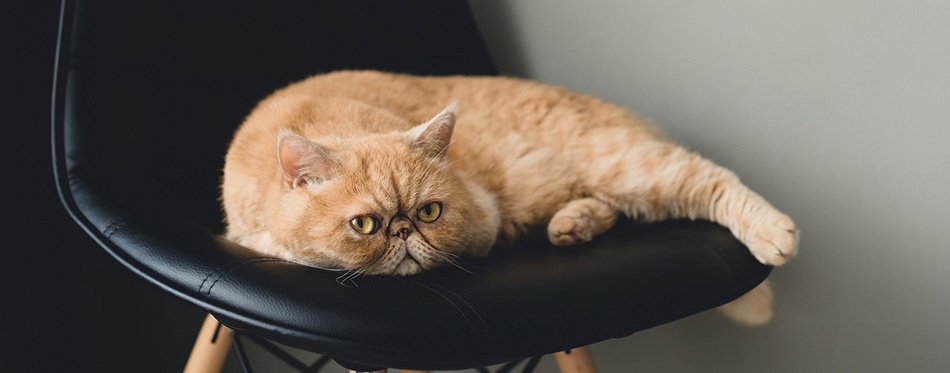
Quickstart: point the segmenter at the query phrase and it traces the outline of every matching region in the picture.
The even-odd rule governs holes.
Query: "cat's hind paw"
[[[768,278],[747,293],[725,305],[719,307],[718,311],[738,324],[745,326],[760,326],[768,323],[771,319],[773,315],[774,301],[773,291]]]
[[[569,202],[553,216],[548,226],[548,234],[550,242],[557,246],[567,246],[590,241],[595,236],[603,233],[615,224],[618,214],[617,210],[599,200],[592,198],[584,198]]]
[[[564,216],[558,217],[552,220],[548,227],[548,233],[551,243],[557,246],[567,246],[590,241],[593,237],[591,226],[590,217],[586,215],[574,218]]]

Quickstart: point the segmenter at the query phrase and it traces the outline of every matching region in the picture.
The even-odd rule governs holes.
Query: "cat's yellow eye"
[[[367,216],[359,216],[350,220],[349,224],[356,232],[365,235],[369,235],[375,233],[379,225],[377,219],[371,216]]]
[[[420,220],[424,222],[429,223],[433,222],[440,217],[442,212],[442,208],[441,203],[437,202],[431,202],[420,209],[417,215]]]

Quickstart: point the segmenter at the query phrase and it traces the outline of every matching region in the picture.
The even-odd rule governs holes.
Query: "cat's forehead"
[[[353,165],[354,168],[346,172],[347,176],[340,181],[345,183],[352,201],[357,205],[380,211],[389,211],[394,212],[402,208],[415,205],[428,198],[432,198],[436,191],[439,177],[431,170],[426,170],[417,166],[383,159],[374,162],[370,160]]]
[[[345,215],[379,214],[388,217],[403,213],[407,213],[409,209],[414,209],[427,198],[429,188],[412,185],[404,185],[394,184],[390,178],[366,178],[363,182],[351,187],[344,204]]]
[[[339,150],[345,158],[340,164],[342,177],[340,181],[345,189],[352,210],[370,210],[385,214],[393,214],[404,211],[400,210],[417,208],[420,203],[427,203],[429,199],[438,198],[439,192],[445,185],[444,160],[431,157],[425,153],[411,147],[409,141],[403,137],[390,135],[381,135],[366,138],[340,145]]]
[[[399,204],[398,199],[386,193],[370,192],[363,192],[358,190],[354,193],[350,194],[349,199],[346,204],[344,215],[348,215],[381,214],[387,215],[397,213]]]

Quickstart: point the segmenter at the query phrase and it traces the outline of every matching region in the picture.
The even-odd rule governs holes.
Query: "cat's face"
[[[330,141],[318,145],[292,133],[282,133],[278,141],[280,162],[285,178],[275,232],[279,240],[295,254],[295,261],[321,267],[333,267],[359,271],[363,273],[409,275],[437,266],[451,263],[475,245],[484,245],[485,228],[480,221],[480,209],[466,185],[449,170],[445,155],[455,118],[454,107],[429,122],[406,132],[375,135],[354,139]]]

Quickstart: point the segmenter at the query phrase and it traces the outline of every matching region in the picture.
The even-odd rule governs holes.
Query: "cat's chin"
[[[393,274],[399,276],[406,276],[415,274],[421,272],[422,268],[418,262],[410,255],[406,255],[393,271]]]

